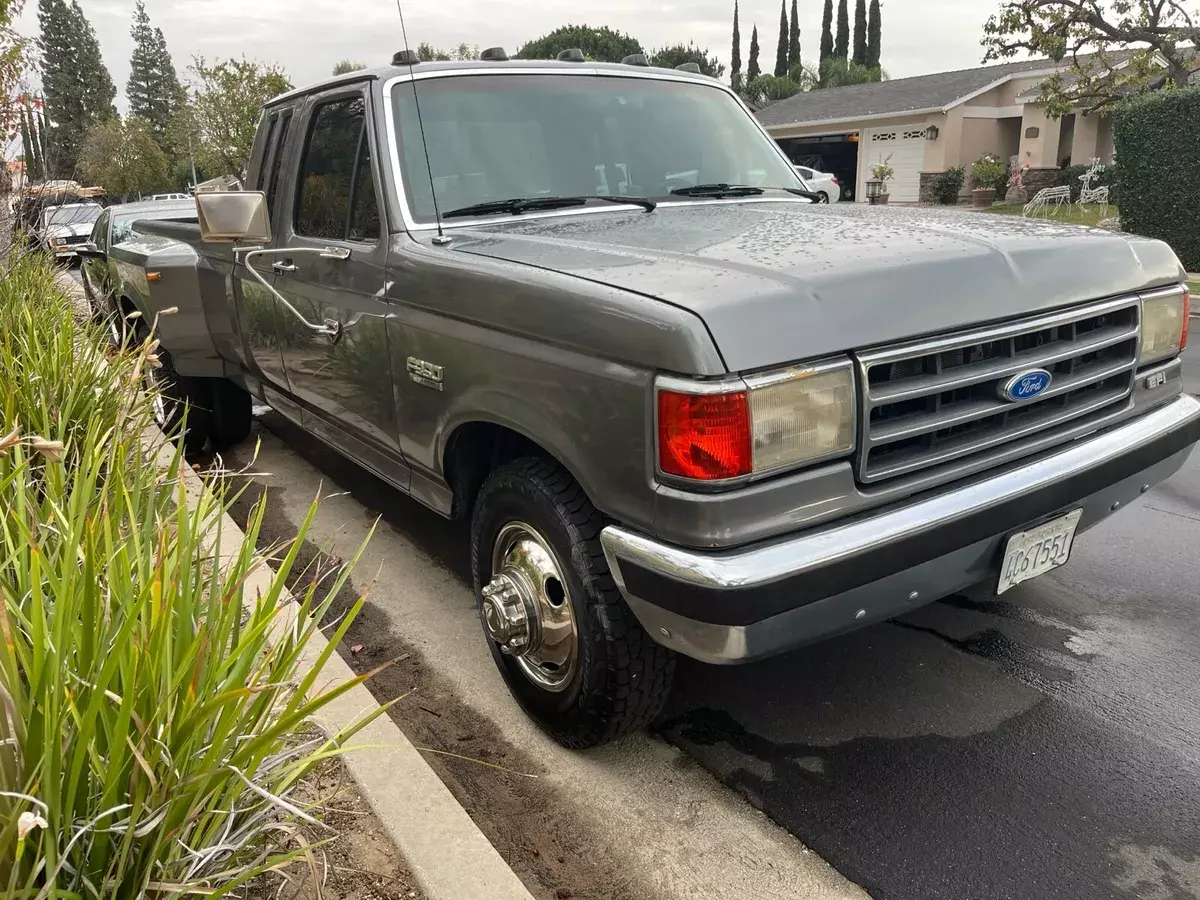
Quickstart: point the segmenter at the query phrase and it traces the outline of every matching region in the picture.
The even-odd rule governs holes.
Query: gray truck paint
[[[430,228],[407,229],[381,123],[385,116],[382,80],[401,71],[387,68],[274,100],[268,111],[291,109],[296,117],[284,153],[286,172],[273,216],[276,247],[300,245],[290,230],[296,164],[309,110],[321,99],[361,90],[367,99],[386,238],[376,246],[348,243],[354,263],[298,258],[299,276],[273,274],[263,262],[264,276],[311,317],[342,321],[347,336],[337,345],[294,327],[289,313],[250,277],[228,247],[201,245],[196,225],[147,222],[141,229],[197,247],[201,299],[190,289],[150,291],[145,312],[167,305],[200,305],[208,336],[163,337],[165,347],[181,340],[180,373],[233,376],[301,425],[442,513],[451,513],[454,477],[447,456],[461,430],[481,422],[502,426],[535,441],[568,468],[602,512],[629,527],[690,547],[734,547],[895,501],[938,484],[925,475],[864,490],[843,460],[714,494],[663,483],[655,476],[652,379],[660,372],[716,378],[1063,307],[1084,301],[1178,282],[1184,275],[1172,251],[1160,242],[1073,227],[958,212],[809,203],[783,194],[727,201],[690,200],[662,204],[652,213],[603,208],[448,226],[451,243],[438,245]],[[410,357],[444,367],[442,391],[412,380],[406,368]],[[541,68],[629,75],[628,68],[537,64]],[[246,183],[256,185],[265,144],[261,128]],[[1113,421],[1143,409],[1136,393]],[[942,481],[971,473],[965,468],[937,476]],[[450,76],[452,67],[430,67],[432,75]]]

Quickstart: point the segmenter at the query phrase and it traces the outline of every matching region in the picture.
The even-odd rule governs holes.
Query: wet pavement
[[[1002,599],[953,597],[891,622],[757,665],[720,670],[681,660],[664,735],[879,900],[964,900],[968,898],[1177,900],[1200,897],[1200,458],[1197,453],[1173,479],[1078,540],[1068,566],[1012,591]],[[1188,390],[1200,393],[1200,347],[1189,350]]]

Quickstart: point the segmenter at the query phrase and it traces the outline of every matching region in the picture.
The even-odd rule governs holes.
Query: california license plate
[[[1027,531],[1014,533],[1008,540],[1001,569],[997,590],[998,595],[1024,582],[1044,574],[1068,562],[1074,536],[1082,514],[1082,510],[1075,510]]]

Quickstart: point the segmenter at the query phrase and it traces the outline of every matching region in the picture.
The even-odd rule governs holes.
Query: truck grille
[[[1131,392],[1139,350],[1140,308],[1137,298],[1126,297],[1064,312],[858,354],[864,399],[862,439],[857,458],[857,476],[861,482],[871,483],[943,465],[1011,443],[1045,437],[1047,432],[1125,402]],[[1050,386],[1030,400],[1013,402],[1002,398],[1002,387],[1013,375],[1041,368],[1052,374]]]

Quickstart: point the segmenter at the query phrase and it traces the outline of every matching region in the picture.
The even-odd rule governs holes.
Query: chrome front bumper
[[[1082,509],[1081,532],[1141,495],[1179,469],[1200,437],[1200,400],[1186,394],[1117,427],[1074,442],[1053,453],[959,487],[850,521],[730,551],[703,551],[669,545],[617,526],[607,526],[600,536],[609,567],[630,607],[655,641],[689,656],[712,663],[738,663],[768,656],[885,619],[995,577],[1007,535],[1070,509]]]

